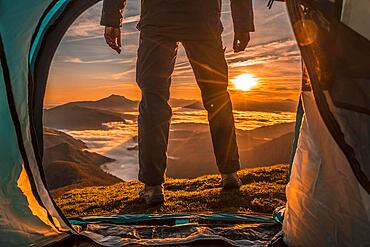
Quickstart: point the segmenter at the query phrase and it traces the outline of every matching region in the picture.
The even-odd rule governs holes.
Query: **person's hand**
[[[242,32],[244,33],[239,32],[235,32],[234,36],[233,49],[235,53],[240,52],[245,50],[250,40],[250,33],[248,32]]]
[[[107,44],[114,50],[118,53],[120,54],[121,52],[121,45],[122,47],[121,40],[121,30],[120,28],[110,27],[105,27],[104,37],[106,41]]]

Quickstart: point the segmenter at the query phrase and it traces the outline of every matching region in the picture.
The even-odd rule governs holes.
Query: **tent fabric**
[[[16,243],[31,244],[32,240],[40,238],[40,242],[43,242],[42,233],[53,233],[52,229],[42,221],[36,218],[28,208],[28,202],[22,191],[17,185],[18,179],[23,169],[22,163],[23,163],[21,152],[18,147],[16,130],[13,124],[12,116],[8,106],[7,95],[7,91],[3,82],[0,86],[0,110],[2,117],[0,129],[0,136],[1,140],[7,140],[6,145],[1,145],[0,154],[2,158],[0,184],[1,188],[0,197],[0,220],[1,226],[0,230],[1,242],[4,243],[4,237],[8,238],[7,242],[12,245]],[[4,65],[4,59],[2,56],[2,75],[5,75],[4,70],[7,70]],[[2,81],[6,80],[3,76]]]
[[[283,231],[290,234],[285,234],[285,242],[290,246],[368,246],[370,242],[368,235],[370,231],[370,196],[358,183],[345,156],[331,136],[320,115],[311,92],[304,92],[302,98],[305,112],[296,154],[293,165],[291,178],[287,188],[287,206],[283,226]],[[330,152],[322,152],[326,147],[330,147]]]
[[[331,134],[341,148],[348,160],[355,175],[366,191],[370,193],[370,180],[366,173],[368,164],[360,164],[357,157],[367,155],[358,150],[354,150],[345,139],[349,138],[346,131],[341,128],[335,112],[330,110],[328,101],[325,94],[329,92],[339,84],[342,77],[336,74],[337,71],[349,71],[343,73],[351,79],[348,83],[355,81],[367,80],[368,74],[365,70],[367,61],[362,59],[361,51],[366,52],[369,44],[368,40],[359,39],[360,35],[353,30],[341,31],[346,28],[344,24],[338,23],[339,19],[327,19],[327,22],[323,22],[323,17],[320,11],[310,7],[309,3],[305,2],[305,9],[297,7],[298,3],[295,0],[287,3],[294,31],[306,66],[317,105],[321,115]],[[361,91],[354,89],[357,87],[354,86],[347,94],[352,98],[364,97],[362,92],[367,90],[364,87]],[[352,48],[358,52],[343,56],[343,51]],[[336,102],[336,98],[332,98],[334,94],[329,94],[330,101]],[[362,111],[355,107],[350,107],[350,111]],[[348,40],[356,40],[356,46],[355,46]],[[328,29],[328,24],[332,24],[332,28]],[[361,108],[368,110],[368,105]],[[342,104],[336,107],[343,107]]]
[[[105,222],[105,223],[122,224],[129,224],[141,222],[156,221],[173,221],[177,224],[182,224],[189,223],[193,219],[198,219],[206,221],[214,221],[238,223],[268,223],[272,224],[276,222],[272,218],[267,215],[253,215],[222,213],[214,213],[212,214],[164,214],[160,215],[142,214],[132,214],[120,215],[92,217],[74,218],[70,219],[69,222],[74,225],[78,225],[86,227],[88,223],[89,224],[95,224]]]
[[[299,0],[286,0],[287,7],[304,63],[301,103],[297,118],[296,145],[292,154],[291,180],[287,187],[287,204],[285,214],[280,209],[274,218],[283,222],[284,241],[290,246],[370,246],[370,208],[369,155],[370,135],[369,98],[370,86],[369,69],[370,35],[367,26],[370,8],[368,0],[323,0],[317,1]],[[0,0],[0,60],[0,155],[1,159],[0,194],[0,246],[41,246],[52,244],[71,236],[86,236],[106,245],[124,245],[132,241],[123,235],[114,237],[117,232],[129,234],[143,226],[127,227],[129,216],[106,217],[103,223],[101,218],[87,218],[72,222],[95,232],[84,231],[77,233],[55,204],[46,187],[42,167],[42,105],[50,64],[54,53],[64,33],[78,16],[99,0],[26,0],[18,1]],[[268,229],[257,227],[261,237],[251,240],[249,236],[257,236],[249,224],[236,240],[238,233],[234,227],[227,237],[220,232],[209,230],[201,231],[196,227],[187,225],[186,217],[179,219],[181,237],[176,241],[186,243],[202,239],[220,239],[237,246],[262,245],[257,240],[273,234]],[[268,219],[258,221],[249,217],[248,223],[276,226]],[[154,225],[153,229],[173,232],[175,228]],[[154,244],[147,239],[140,242]],[[170,238],[166,243],[174,243]],[[234,223],[239,221],[233,216]]]
[[[0,84],[2,93],[7,96],[2,97],[1,111],[1,149],[2,181],[1,186],[3,195],[1,202],[1,222],[0,233],[2,246],[41,244],[46,244],[64,236],[64,232],[72,230],[62,218],[45,186],[39,165],[36,160],[32,144],[28,107],[28,63],[29,45],[40,17],[50,2],[44,1],[22,1],[22,4],[11,1],[0,1],[1,9],[7,11],[1,11],[0,20],[1,54],[2,79]]]
[[[62,237],[63,225],[58,221],[59,215],[53,215],[45,205],[39,193],[30,168],[22,141],[21,128],[21,124],[18,118],[12,91],[12,84],[10,84],[10,76],[9,69],[4,52],[2,52],[1,61],[2,82],[0,87],[1,93],[1,101],[0,111],[2,115],[1,121],[0,136],[3,144],[0,152],[2,159],[1,166],[2,174],[1,178],[0,211],[1,212],[0,219],[1,224],[0,231],[0,243],[7,243],[17,245],[29,245],[35,240],[41,243],[46,243],[52,240],[51,237],[57,238]],[[1,40],[0,48],[4,49]]]
[[[276,225],[256,224],[243,224],[235,226],[233,225],[229,226],[225,225],[214,226],[205,224],[196,225],[162,226],[130,226],[106,224],[99,224],[97,225],[88,225],[87,231],[80,234],[87,236],[95,242],[105,246],[125,246],[131,244],[135,244],[145,246],[182,245],[190,244],[196,242],[220,241],[216,246],[238,246],[266,246],[278,231]],[[135,239],[138,235],[140,239]]]
[[[343,0],[343,4],[341,21],[363,36],[369,40],[370,40],[370,30],[368,26],[366,21],[363,20],[369,16],[370,16],[370,2],[367,0]]]
[[[350,111],[345,109],[335,107],[333,103],[331,106],[333,111],[335,113],[341,128],[346,130],[345,137],[347,143],[355,150],[356,157],[361,165],[361,168],[368,177],[370,177],[370,166],[367,164],[370,164],[370,154],[369,150],[370,144],[370,116],[366,114],[357,112]]]
[[[274,235],[280,231],[281,226],[274,221],[270,216],[262,215],[228,214],[179,214],[157,215],[136,214],[134,215],[122,215],[102,217],[88,217],[70,220],[71,224],[81,226],[83,230],[81,234],[87,236],[94,241],[104,246],[119,246],[131,244],[138,244],[146,246],[152,246],[172,244],[178,244],[185,245],[193,242],[202,241],[221,241],[217,244],[224,242],[234,246],[265,246],[270,242]]]
[[[370,229],[370,199],[368,150],[370,137],[369,133],[370,123],[368,118],[369,102],[369,61],[367,55],[369,51],[369,40],[364,39],[357,30],[352,30],[338,21],[342,18],[334,14],[330,17],[324,17],[318,9],[311,8],[309,2],[303,1],[303,8],[299,8],[292,1],[287,3],[292,23],[306,68],[303,75],[309,79],[312,90],[303,92],[301,96],[304,110],[304,114],[297,147],[292,167],[291,178],[286,190],[287,204],[283,222],[284,242],[291,246],[366,246],[370,244],[368,233]],[[340,0],[333,5],[340,9]]]

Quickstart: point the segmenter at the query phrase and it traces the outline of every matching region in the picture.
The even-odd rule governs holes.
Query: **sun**
[[[234,85],[235,88],[242,91],[248,91],[252,88],[256,86],[258,82],[258,78],[255,78],[252,74],[246,73],[244,74],[242,74],[233,79],[231,79],[231,81]]]

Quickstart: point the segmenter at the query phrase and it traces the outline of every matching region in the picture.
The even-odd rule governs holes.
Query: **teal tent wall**
[[[28,86],[29,88],[29,56],[33,37],[40,20],[53,1],[1,1],[0,3],[1,14],[0,19],[1,57],[1,74],[0,85],[1,103],[0,107],[1,119],[0,125],[1,155],[1,164],[0,225],[0,242],[5,246],[44,245],[65,237],[67,232],[73,232],[68,223],[60,213],[45,186],[44,180],[33,144],[30,123]]]

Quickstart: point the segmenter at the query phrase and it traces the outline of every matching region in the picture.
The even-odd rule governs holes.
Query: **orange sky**
[[[123,46],[124,52],[120,55],[116,54],[107,47],[102,36],[103,29],[99,25],[101,4],[96,5],[85,13],[72,25],[59,47],[51,67],[45,101],[45,105],[54,105],[72,101],[85,100],[94,100],[114,94],[119,94],[132,99],[140,99],[140,93],[135,81],[135,64],[138,39],[138,32],[135,27],[138,19],[138,7],[139,1],[130,1],[127,7],[123,37]],[[258,80],[258,84],[246,93],[236,89],[231,85],[230,90],[234,100],[243,100],[272,101],[289,99],[297,100],[300,82],[300,57],[287,18],[284,6],[277,3],[271,11],[267,10],[264,4],[255,3],[254,7],[255,11],[256,32],[252,34],[252,39],[249,47],[245,53],[234,54],[231,50],[233,36],[231,19],[228,4],[224,4],[225,9],[222,17],[225,29],[223,37],[229,68],[230,80],[243,73],[253,74]],[[171,94],[172,98],[199,99],[200,95],[199,90],[196,85],[193,73],[183,50],[180,49],[176,68],[174,73]]]

